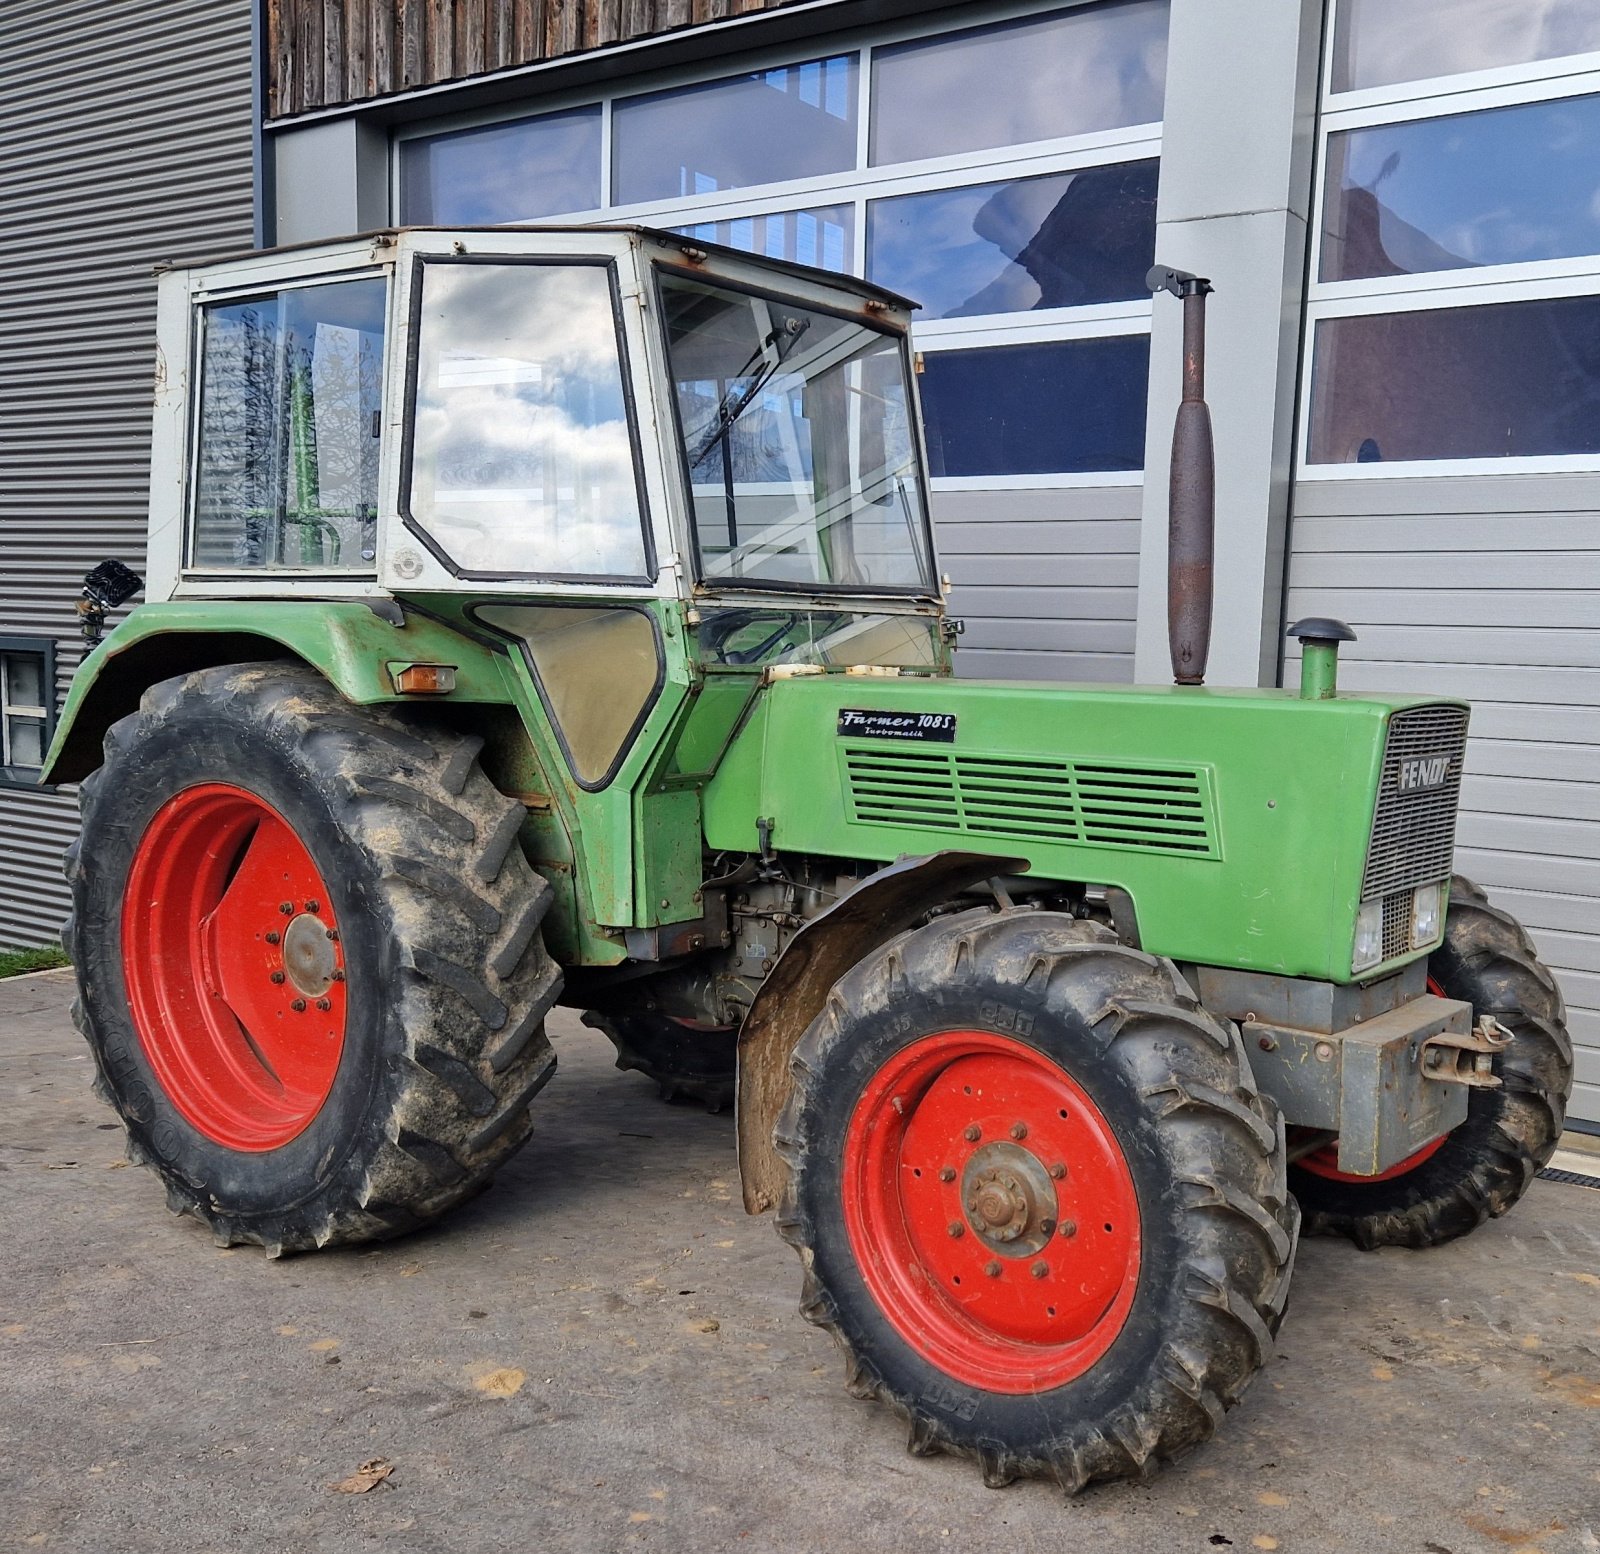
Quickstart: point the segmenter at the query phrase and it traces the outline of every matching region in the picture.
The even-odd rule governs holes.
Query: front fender
[[[224,664],[294,657],[320,672],[353,704],[417,700],[397,693],[389,673],[390,664],[416,662],[452,664],[457,668],[456,691],[438,700],[502,704],[514,701],[501,667],[505,654],[432,618],[402,609],[394,600],[203,600],[148,604],[137,607],[77,669],[39,780],[46,784],[78,781],[100,764],[103,738],[111,723],[135,710],[147,687],[177,675]]]
[[[1028,860],[962,851],[947,851],[920,857],[903,857],[873,874],[795,935],[762,985],[739,1031],[736,1120],[739,1169],[745,1210],[754,1215],[776,1206],[784,1184],[786,1170],[774,1147],[773,1132],[791,1091],[790,1059],[802,1035],[824,1007],[831,988],[854,964],[911,926],[927,912],[984,879],[1027,872]]]

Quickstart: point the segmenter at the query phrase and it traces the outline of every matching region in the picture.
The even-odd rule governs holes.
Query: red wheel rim
[[[185,1119],[208,1139],[237,1151],[266,1151],[290,1142],[310,1124],[330,1094],[343,1051],[347,1004],[342,951],[326,883],[303,843],[279,811],[252,793],[223,783],[185,789],[154,815],[135,851],[122,913],[123,966],[130,1010],[143,1049],[164,1090]]]
[[[991,1032],[956,1031],[925,1037],[902,1050],[873,1077],[852,1113],[845,1144],[842,1188],[845,1225],[858,1266],[874,1298],[904,1342],[956,1381],[1015,1395],[1055,1388],[1085,1373],[1113,1344],[1133,1304],[1140,1261],[1140,1215],[1132,1176],[1110,1125],[1093,1101],[1060,1067],[1029,1045]]]
[[[1300,1168],[1319,1178],[1342,1183],[1363,1184],[1384,1182],[1406,1175],[1430,1159],[1444,1144],[1450,1135],[1445,1133],[1381,1173],[1371,1176],[1344,1172],[1338,1169],[1338,1140],[1332,1140],[1295,1162]],[[1427,980],[1428,991],[1436,996],[1447,997],[1438,981],[1430,975]]]

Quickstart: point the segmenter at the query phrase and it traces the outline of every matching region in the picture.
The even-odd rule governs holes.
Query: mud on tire
[[[403,710],[352,707],[318,675],[298,665],[250,664],[205,670],[158,684],[107,734],[104,765],[81,786],[82,834],[65,860],[75,908],[62,937],[80,981],[75,1018],[96,1059],[99,1090],[126,1122],[130,1156],[162,1176],[172,1209],[206,1221],[221,1244],[255,1241],[274,1253],[390,1237],[429,1221],[481,1189],[530,1132],[529,1104],[555,1070],[543,1020],[561,985],[539,932],[551,888],[531,870],[517,843],[523,808],[496,790],[477,763],[481,740],[435,727]],[[122,951],[122,897],[138,841],[161,806],[186,789],[205,782],[239,786],[275,807],[296,833],[325,880],[341,932],[348,1001],[343,1051],[326,1099],[304,1130],[280,1147],[257,1151],[226,1148],[189,1123],[157,1078],[128,1008]]]
[[[982,911],[945,918],[895,939],[841,979],[793,1055],[794,1093],[776,1134],[790,1177],[778,1224],[805,1264],[802,1314],[831,1332],[845,1354],[849,1390],[859,1397],[879,1397],[906,1421],[913,1453],[951,1452],[976,1460],[991,1486],[1022,1476],[1050,1476],[1072,1494],[1094,1479],[1140,1476],[1210,1435],[1270,1355],[1288,1292],[1299,1215],[1286,1190],[1282,1124],[1272,1103],[1255,1092],[1237,1030],[1204,1012],[1171,963],[1120,945],[1108,931],[1052,913]],[[1047,1391],[1002,1393],[961,1381],[928,1360],[901,1337],[869,1291],[843,1220],[845,1139],[853,1110],[878,1071],[931,1032],[1005,1032],[1051,1059],[1085,1092],[1114,1132],[1133,1180],[1142,1242],[1132,1306],[1107,1350],[1083,1373]]]
[[[1502,1087],[1470,1090],[1467,1117],[1429,1157],[1405,1174],[1366,1182],[1339,1182],[1295,1165],[1290,1172],[1291,1187],[1302,1205],[1307,1233],[1345,1236],[1366,1250],[1385,1246],[1430,1247],[1465,1235],[1490,1218],[1504,1214],[1522,1196],[1557,1147],[1573,1082],[1573,1055],[1561,993],[1525,931],[1513,916],[1491,905],[1483,890],[1459,875],[1452,880],[1443,943],[1429,958],[1428,973],[1446,997],[1471,1003],[1475,1018],[1489,1014],[1512,1032],[1513,1040],[1493,1061]]]

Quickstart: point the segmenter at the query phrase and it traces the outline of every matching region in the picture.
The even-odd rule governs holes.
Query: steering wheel
[[[757,662],[799,622],[801,616],[794,612],[785,612],[776,628],[758,644],[742,650],[724,651],[724,645],[735,633],[770,617],[770,611],[745,608],[721,611],[711,620],[703,621],[699,629],[701,647],[731,665],[744,665]]]

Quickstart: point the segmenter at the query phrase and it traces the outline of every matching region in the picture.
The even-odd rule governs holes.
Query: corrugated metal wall
[[[1341,683],[1350,688],[1460,695],[1474,703],[1458,840],[1458,865],[1527,926],[1563,988],[1578,1054],[1574,1117],[1600,1123],[1600,608],[1599,476],[1500,476],[1486,478],[1302,481],[1296,488],[1287,618],[1328,614],[1351,623],[1360,640],[1344,649]],[[1294,684],[1299,668],[1291,661],[1285,683]]]
[[[447,0],[268,0],[269,116],[277,117],[527,64],[690,26],[776,8],[795,0]]]
[[[160,260],[251,246],[250,0],[106,0],[64,7],[58,0],[6,0],[0,7],[0,444],[0,635],[45,633],[62,637],[58,666],[63,687],[79,656],[72,610],[85,570],[108,555],[143,566],[154,311],[153,266]],[[52,938],[66,909],[59,857],[76,829],[76,798],[0,785],[0,947],[43,943]]]
[[[956,660],[958,672],[966,676],[1106,682],[1132,682],[1140,539],[1141,486],[936,493],[932,503],[940,562],[953,584],[948,606],[966,625]]]

